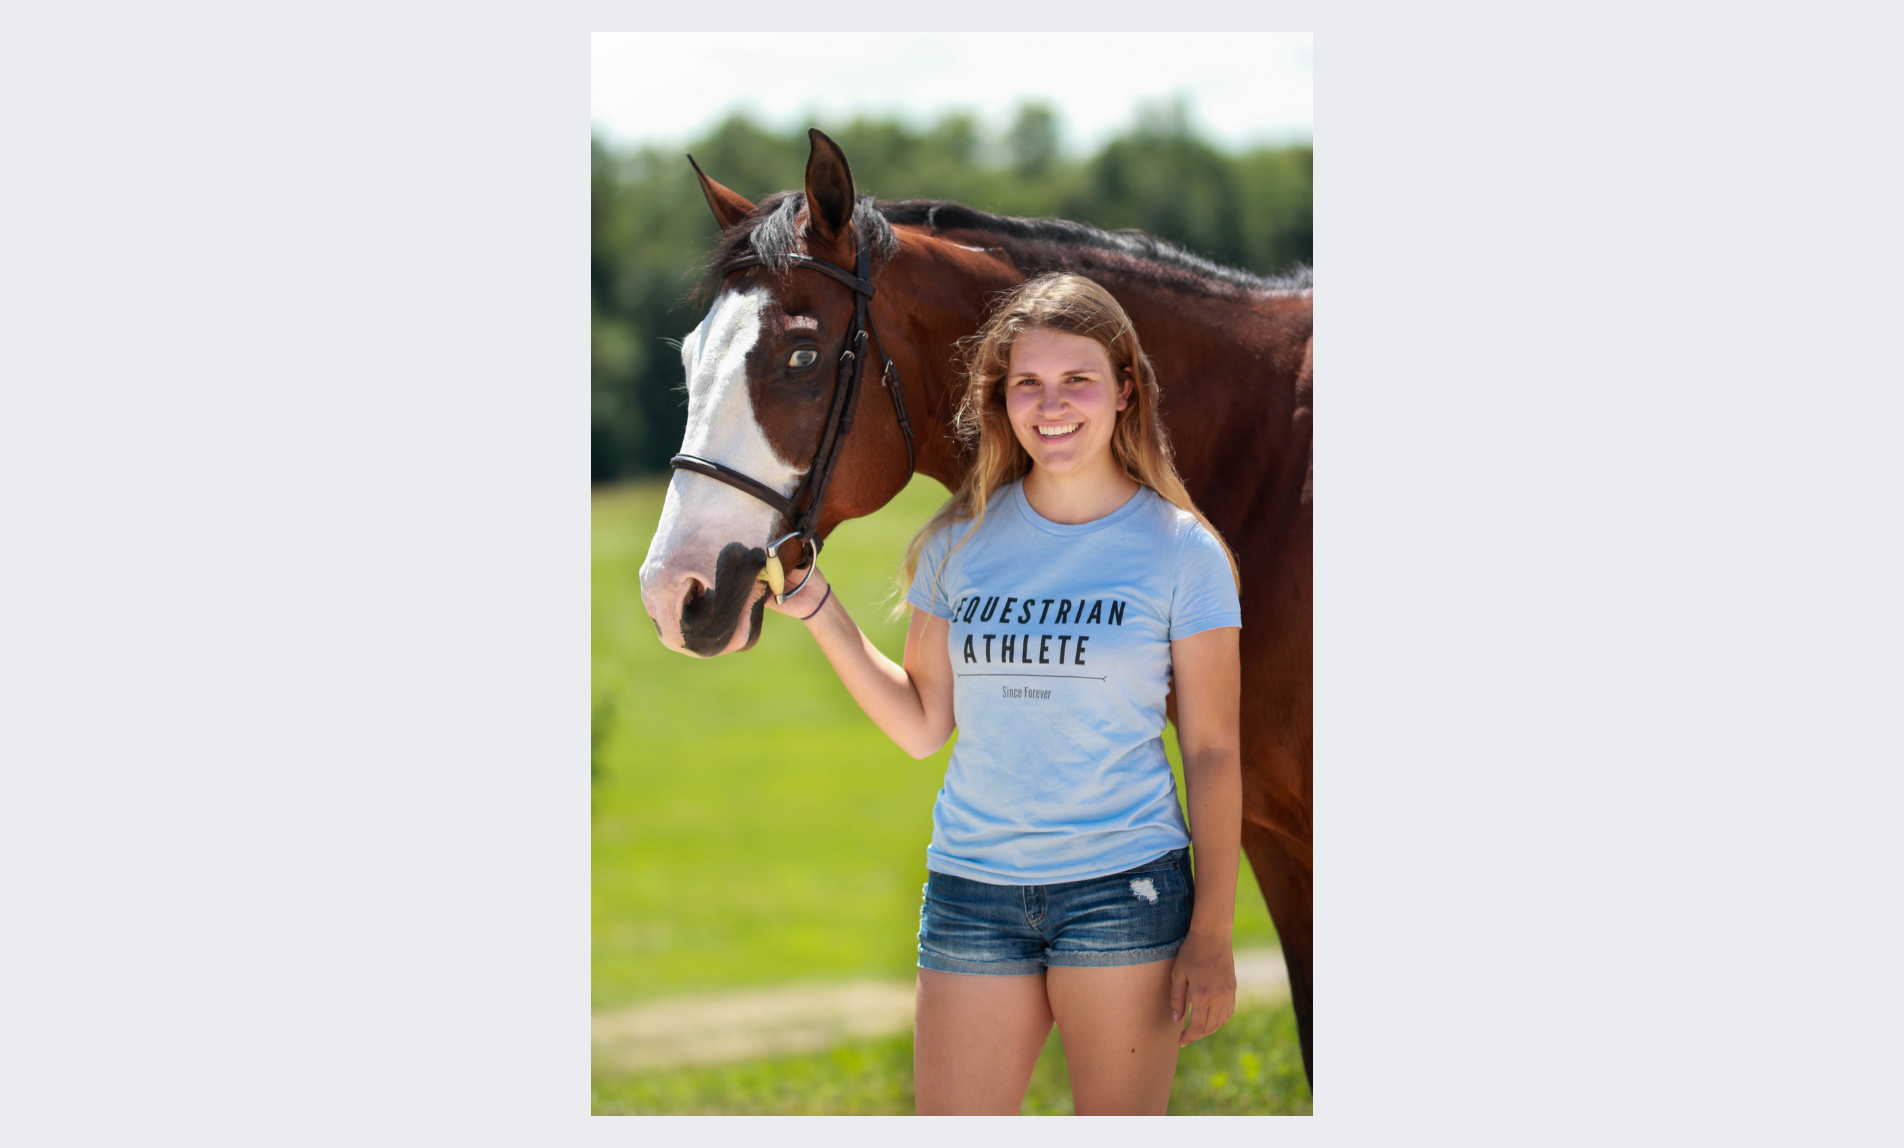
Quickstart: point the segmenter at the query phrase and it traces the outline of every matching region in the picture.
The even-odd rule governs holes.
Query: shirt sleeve
[[[1240,603],[1236,584],[1226,551],[1214,535],[1193,519],[1179,550],[1168,637],[1172,641],[1215,628],[1241,625]]]
[[[906,596],[907,602],[940,618],[949,620],[952,616],[951,606],[943,590],[943,568],[950,545],[951,530],[942,527],[923,545],[911,587]]]

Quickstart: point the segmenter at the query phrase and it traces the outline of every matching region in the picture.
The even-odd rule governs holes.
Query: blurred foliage
[[[1307,145],[1227,154],[1194,135],[1182,104],[1166,103],[1144,108],[1132,129],[1084,160],[1066,158],[1059,148],[1060,123],[1049,106],[1027,104],[1001,138],[992,140],[969,115],[951,114],[921,130],[894,121],[859,119],[843,125],[821,125],[845,149],[859,190],[886,199],[941,198],[1006,215],[1066,218],[1109,229],[1141,228],[1221,263],[1269,274],[1312,261],[1312,149]],[[613,150],[592,140],[592,477],[596,483],[663,469],[681,442],[685,421],[682,367],[670,340],[684,337],[699,321],[702,309],[688,298],[717,230],[686,160],[671,150]],[[688,148],[709,176],[752,200],[800,186],[809,149],[804,131],[774,134],[737,115]]]

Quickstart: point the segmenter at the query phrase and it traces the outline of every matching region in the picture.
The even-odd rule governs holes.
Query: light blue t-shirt
[[[1016,482],[996,493],[979,528],[961,543],[971,521],[954,521],[926,541],[907,601],[948,621],[958,739],[935,808],[928,869],[993,884],[1026,885],[1088,879],[1120,872],[1190,844],[1163,743],[1173,640],[1218,627],[1241,625],[1239,596],[1223,546],[1196,519],[1145,487],[1109,516],[1081,525],[1056,524],[1035,513]]]

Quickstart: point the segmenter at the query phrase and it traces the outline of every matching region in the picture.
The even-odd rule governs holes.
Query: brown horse
[[[1209,263],[1141,233],[1107,233],[1068,222],[1003,218],[942,201],[882,203],[856,195],[845,156],[833,141],[814,130],[803,192],[779,192],[756,205],[696,171],[722,234],[711,261],[712,307],[682,348],[690,405],[682,452],[692,460],[671,481],[655,538],[641,570],[642,599],[665,645],[703,657],[748,648],[760,635],[769,544],[780,542],[774,574],[804,561],[787,500],[811,509],[817,486],[825,499],[811,526],[821,540],[838,522],[875,512],[905,486],[915,469],[954,489],[970,464],[951,428],[961,386],[956,341],[976,331],[989,302],[1001,290],[1045,270],[1075,270],[1105,285],[1134,319],[1164,389],[1162,411],[1188,491],[1235,551],[1241,575],[1243,843],[1283,945],[1306,1070],[1311,1072],[1312,300],[1308,276],[1273,281]],[[778,498],[778,507],[744,486],[747,479]],[[846,347],[863,320],[872,338]]]

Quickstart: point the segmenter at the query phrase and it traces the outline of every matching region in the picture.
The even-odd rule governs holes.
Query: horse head
[[[749,648],[761,632],[770,544],[786,572],[806,563],[810,550],[796,533],[804,527],[817,545],[840,521],[872,512],[903,488],[913,472],[911,437],[897,393],[898,380],[883,374],[888,356],[903,368],[912,355],[902,343],[905,320],[885,299],[876,304],[851,283],[882,278],[878,270],[898,242],[868,201],[857,200],[847,159],[835,143],[815,129],[802,192],[773,195],[757,206],[694,169],[723,235],[715,253],[715,292],[711,306],[681,347],[689,400],[686,430],[654,539],[639,573],[643,604],[668,647],[703,657]],[[855,327],[869,318],[867,336],[855,339]]]

